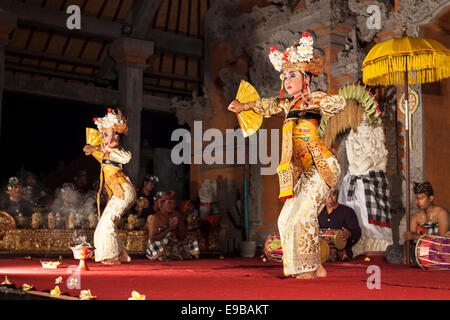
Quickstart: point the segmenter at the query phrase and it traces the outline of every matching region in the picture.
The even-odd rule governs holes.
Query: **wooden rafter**
[[[134,0],[133,5],[127,18],[126,22],[132,27],[131,36],[138,38],[144,38],[148,29],[153,25],[156,13],[160,5],[162,0],[154,0],[150,1],[146,0]]]
[[[120,101],[120,94],[118,90],[97,87],[55,80],[43,80],[16,76],[12,74],[6,74],[5,79],[5,90],[42,96],[50,97],[67,100],[84,102],[89,104],[106,105],[117,105]],[[143,109],[152,111],[170,113],[174,112],[170,108],[170,100],[166,98],[153,96],[144,93],[143,100]]]
[[[211,1],[197,0],[118,0],[111,2],[107,0],[94,0],[30,1],[26,0],[20,1],[0,0],[0,8],[18,15],[18,27],[11,38],[15,39],[6,47],[7,70],[20,74],[27,74],[41,78],[83,81],[89,85],[114,86],[114,64],[105,60],[110,42],[119,37],[126,36],[149,40],[155,43],[156,52],[151,59],[160,63],[153,63],[144,73],[144,91],[165,94],[169,96],[191,96],[192,90],[200,90],[202,81],[202,69],[203,35],[200,27]],[[82,31],[68,31],[65,25],[67,16],[65,9],[69,4],[76,4],[81,7],[82,17]],[[131,32],[124,34],[122,28],[131,25]]]
[[[122,29],[125,24],[115,21],[110,21],[90,16],[82,15],[82,26],[81,30],[69,31],[66,26],[67,15],[64,11],[17,2],[11,2],[8,6],[0,2],[0,7],[17,15],[20,24],[29,26],[42,28],[46,30],[51,30],[62,31],[68,34],[76,34],[82,37],[87,37],[111,41],[122,37]],[[145,35],[144,39],[155,42],[155,45],[161,50],[190,56],[202,57],[203,53],[203,40],[180,35],[169,32],[165,32],[161,30],[155,30],[149,29]]]

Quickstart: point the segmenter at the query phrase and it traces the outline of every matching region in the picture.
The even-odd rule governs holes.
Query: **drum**
[[[265,242],[264,250],[265,256],[266,256],[268,260],[278,261],[281,262],[282,260],[283,253],[282,248],[281,241],[280,237],[278,233],[271,233],[267,238]]]
[[[433,270],[450,270],[450,236],[422,235],[417,241],[415,249],[416,260],[418,264],[422,269]]]
[[[280,237],[278,233],[272,233],[267,237],[264,248],[264,253],[268,260],[279,261],[277,262],[282,262],[283,251]],[[321,239],[319,239],[320,253],[321,262],[323,263],[327,261],[330,253],[330,249],[328,243]]]
[[[338,250],[342,250],[346,247],[347,243],[347,240],[342,239],[341,234],[342,234],[342,230],[338,229],[319,229],[319,239],[326,241],[330,248],[334,248]]]

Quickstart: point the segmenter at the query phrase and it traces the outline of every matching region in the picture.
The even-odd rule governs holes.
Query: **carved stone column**
[[[141,140],[141,118],[143,95],[143,72],[147,67],[147,59],[154,53],[154,43],[152,42],[129,38],[122,38],[113,42],[110,47],[110,53],[115,60],[119,71],[119,88],[121,99],[121,107],[128,121],[128,126],[129,130],[128,135],[123,138],[123,144],[124,148],[132,152],[132,159],[126,170],[130,178],[133,182],[137,182],[139,177]]]
[[[2,110],[2,103],[3,93],[5,74],[4,65],[5,67],[5,51],[11,32],[16,28],[17,24],[17,16],[11,14],[4,11],[0,11],[0,131],[1,133]]]

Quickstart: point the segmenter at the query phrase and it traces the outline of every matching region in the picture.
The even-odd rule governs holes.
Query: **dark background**
[[[106,113],[107,106],[90,105],[83,103],[48,98],[18,93],[4,92],[1,120],[1,130],[0,145],[1,155],[0,186],[3,190],[6,185],[8,178],[15,175],[19,176],[22,169],[33,173],[48,187],[55,188],[66,182],[71,182],[77,170],[86,170],[91,182],[98,177],[100,168],[98,162],[92,157],[86,157],[82,150],[86,140],[85,127],[97,128],[92,119],[96,117],[103,117]],[[152,112],[142,110],[142,120],[141,141],[148,140],[148,148],[171,148],[178,142],[170,142],[172,131],[180,127],[174,115]],[[150,172],[153,168],[147,168]]]

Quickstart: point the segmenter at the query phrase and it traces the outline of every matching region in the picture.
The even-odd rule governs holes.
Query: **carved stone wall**
[[[401,23],[406,23],[409,36],[419,36],[422,27],[435,19],[450,6],[450,2],[443,0],[432,0],[428,1],[410,0],[395,2],[391,1],[325,0],[304,0],[301,9],[295,10],[290,6],[290,1],[272,1],[271,5],[260,7],[254,6],[249,13],[240,14],[238,0],[216,0],[208,13],[206,21],[206,48],[214,42],[228,42],[232,44],[232,53],[235,58],[245,55],[249,55],[248,81],[254,85],[261,97],[278,96],[281,85],[278,72],[274,70],[266,56],[270,46],[276,45],[280,48],[285,48],[299,37],[299,32],[308,31],[313,35],[315,46],[322,55],[326,55],[327,72],[314,80],[312,89],[319,88],[326,91],[337,88],[346,83],[362,81],[361,66],[366,53],[365,46],[375,40],[379,42],[401,34]],[[387,139],[386,146],[390,151],[391,160],[388,164],[388,172],[390,167],[392,184],[393,208],[398,199],[400,209],[403,195],[401,184],[404,177],[402,170],[403,153],[401,148],[402,138],[402,119],[393,115],[397,112],[396,89],[391,87],[389,111],[385,115],[386,136],[392,136],[396,139]],[[421,180],[424,176],[423,113],[423,106],[421,102],[418,112],[413,116],[413,137],[415,145],[411,157],[411,179]],[[232,73],[232,62],[220,71],[220,78],[224,85],[224,95],[229,102],[233,99],[239,81],[245,77]],[[370,14],[366,12],[368,5],[377,5],[381,10],[381,30],[369,29],[366,24]],[[205,87],[211,85],[207,70],[205,70]],[[262,191],[258,189],[256,197],[262,196]],[[258,213],[262,222],[263,209]],[[206,49],[206,61],[210,58]],[[389,123],[394,127],[388,128]]]
[[[202,97],[198,96],[197,91],[194,90],[192,100],[180,100],[177,98],[173,98],[171,101],[171,108],[175,113],[179,125],[188,124],[192,129],[193,125],[193,122],[196,121],[208,120],[213,112],[212,108],[208,107],[206,97]]]

